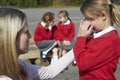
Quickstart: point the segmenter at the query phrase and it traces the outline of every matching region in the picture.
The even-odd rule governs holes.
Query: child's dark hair
[[[46,23],[45,28],[48,29],[50,22],[52,22],[54,19],[54,13],[50,12],[47,12],[43,15],[42,20],[42,21]]]
[[[65,10],[61,10],[58,14],[58,16],[61,15],[64,17],[68,17],[69,20],[70,18],[69,17],[69,13]]]

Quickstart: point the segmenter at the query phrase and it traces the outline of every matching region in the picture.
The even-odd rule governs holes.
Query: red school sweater
[[[79,68],[79,74],[80,80],[116,80],[115,76],[114,75],[115,69],[116,71],[118,61],[120,54],[120,39],[116,31],[114,30],[111,31],[105,34],[100,37],[96,38],[90,37],[91,38],[82,37],[82,36],[77,38],[75,45],[73,51],[74,49],[74,54],[78,68]]]
[[[68,24],[62,24],[62,22],[59,22],[57,26],[57,29],[56,36],[57,34],[56,38],[57,40],[61,40],[62,41],[66,39],[68,39],[70,41],[74,38],[75,32],[75,28],[73,23],[70,19],[70,23]]]
[[[53,26],[52,29],[53,30],[47,30],[40,24],[42,23],[39,23],[36,28],[34,32],[34,39],[35,43],[39,42],[43,40],[47,40],[54,39],[54,34],[56,27],[57,26]]]

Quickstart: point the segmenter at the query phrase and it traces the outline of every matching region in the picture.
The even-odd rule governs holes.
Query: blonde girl
[[[74,24],[70,18],[69,19],[69,14],[66,10],[62,10],[58,13],[59,21],[57,27],[57,36],[59,36],[55,38],[57,38],[58,45],[60,46],[59,51],[59,57],[60,57],[66,54],[66,52],[72,49],[74,45],[75,41],[74,37],[75,35],[75,28]]]
[[[81,7],[81,11],[85,18],[85,20],[81,20],[79,29],[78,34],[74,48],[74,53],[76,62],[79,69],[79,74],[80,80],[116,80],[114,73],[116,71],[119,58],[120,54],[120,40],[116,27],[120,28],[120,16],[118,7],[114,3],[109,0],[85,0]],[[90,33],[93,32],[92,34]]]

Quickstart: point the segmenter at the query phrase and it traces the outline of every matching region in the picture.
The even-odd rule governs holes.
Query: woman
[[[69,65],[73,59],[73,51],[71,51],[63,57],[59,59],[59,60],[52,64],[46,67],[42,66],[38,66],[29,64],[25,62],[22,60],[18,60],[19,55],[28,52],[29,42],[30,37],[31,39],[31,33],[30,35],[29,29],[26,18],[26,15],[22,12],[19,10],[11,8],[0,8],[0,56],[0,79],[6,78],[7,80],[36,80],[52,78],[56,76],[57,75]],[[7,78],[8,76],[10,79]],[[3,63],[4,60],[4,65]],[[67,62],[64,62],[65,61]]]

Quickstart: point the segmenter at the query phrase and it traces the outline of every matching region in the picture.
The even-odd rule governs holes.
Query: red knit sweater
[[[70,23],[65,25],[63,24],[61,23],[63,22],[59,22],[57,28],[56,38],[59,40],[66,40],[64,39],[72,40],[74,37],[75,33],[75,29],[74,25],[72,21],[70,21]]]
[[[36,28],[34,32],[34,39],[35,43],[36,43],[43,40],[47,40],[54,39],[54,34],[56,27],[57,26],[53,26],[52,29],[53,30],[47,30],[40,24],[42,23],[39,23]]]
[[[80,80],[116,80],[115,76],[114,75],[115,69],[116,71],[118,61],[120,54],[120,39],[118,35],[115,30],[113,30],[105,34],[100,37],[96,38],[91,37],[87,39],[86,37],[82,37],[82,36],[77,38],[74,48],[74,53],[77,65],[79,69],[79,72]]]

